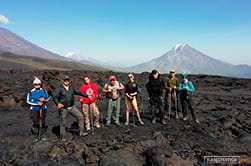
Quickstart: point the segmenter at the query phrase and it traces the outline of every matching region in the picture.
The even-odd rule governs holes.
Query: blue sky
[[[88,57],[92,57],[104,61],[121,64],[129,66],[147,61],[160,56],[167,52],[175,45],[181,43],[185,43],[199,50],[207,55],[220,60],[234,64],[251,64],[251,0],[151,0],[0,0],[0,26],[6,28],[32,42],[44,48],[62,55],[72,52]]]

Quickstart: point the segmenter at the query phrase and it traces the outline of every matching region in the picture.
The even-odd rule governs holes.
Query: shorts
[[[134,105],[132,106],[137,106],[137,101],[135,95],[133,99],[134,100],[129,100],[126,96],[125,98],[125,102],[126,106],[128,104]]]

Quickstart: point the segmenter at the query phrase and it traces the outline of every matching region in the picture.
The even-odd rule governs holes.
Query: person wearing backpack
[[[46,129],[45,122],[47,109],[46,102],[49,100],[47,92],[41,87],[41,80],[36,77],[35,78],[33,82],[34,87],[27,95],[27,102],[30,106],[31,111],[31,115],[33,123],[31,130],[33,134],[34,133],[36,135],[35,142],[39,141],[40,138],[38,138],[39,130],[41,130],[40,133],[41,131],[42,140],[46,140],[45,136],[44,135],[46,131]],[[39,121],[42,120],[42,126],[40,126]]]
[[[182,107],[183,119],[185,122],[188,118],[187,119],[188,108],[191,112],[191,113],[193,120],[197,123],[199,123],[199,120],[197,119],[196,118],[193,107],[192,106],[192,95],[195,89],[192,82],[188,80],[188,74],[184,73],[183,75],[182,73],[182,80],[179,85],[178,90],[180,94],[180,98]]]
[[[112,119],[114,120],[116,125],[119,126],[120,126],[119,115],[120,117],[120,105],[121,95],[120,91],[124,89],[124,88],[123,84],[118,81],[114,75],[111,75],[109,78],[109,83],[106,83],[103,88],[102,91],[102,92],[106,93],[106,96],[108,100],[107,112],[106,119],[106,126],[110,126],[111,122],[111,118]],[[115,116],[114,113],[114,109],[115,111]]]
[[[92,127],[100,128],[101,127],[99,123],[99,110],[96,104],[96,103],[95,99],[97,98],[99,94],[98,93],[98,89],[96,84],[92,83],[90,76],[84,76],[83,81],[84,79],[84,84],[81,86],[79,90],[87,94],[88,95],[92,96],[92,100],[88,100],[90,99],[84,97],[80,97],[80,100],[82,104],[82,109],[84,117],[85,125],[87,131],[91,130],[90,123],[89,115],[89,106],[92,111],[91,113],[93,114],[94,118],[94,123]]]
[[[134,81],[134,75],[132,74],[128,74],[128,76],[129,82],[126,83],[125,88],[125,96],[126,112],[126,120],[125,124],[126,126],[129,125],[129,118],[130,104],[132,107],[133,111],[135,111],[137,117],[140,124],[143,125],[144,125],[144,123],[141,119],[140,114],[138,109],[136,96],[138,95],[139,88],[138,84]]]
[[[164,112],[162,108],[162,102],[163,98],[162,96],[164,88],[164,83],[157,70],[153,69],[149,76],[149,79],[146,85],[146,88],[148,92],[150,100],[150,103],[152,115],[152,124],[155,124],[156,122],[157,114],[157,110],[158,110],[161,123],[165,125],[166,123],[164,119]]]

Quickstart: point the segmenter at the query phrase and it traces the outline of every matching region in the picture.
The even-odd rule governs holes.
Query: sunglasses
[[[68,79],[64,79],[64,82],[68,82],[66,81],[70,82],[70,80]]]
[[[34,86],[37,86],[42,84],[34,84]]]
[[[133,76],[128,76],[128,78],[133,78]]]
[[[115,79],[111,79],[110,81],[115,81]]]

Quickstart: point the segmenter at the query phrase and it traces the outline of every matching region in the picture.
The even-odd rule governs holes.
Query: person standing
[[[114,75],[112,75],[109,77],[109,81],[111,82],[105,84],[102,90],[102,92],[106,93],[106,97],[108,98],[107,115],[106,116],[106,126],[110,126],[111,122],[111,118],[112,119],[114,120],[116,125],[119,126],[120,126],[119,115],[120,117],[120,102],[121,98],[120,91],[124,89],[124,88],[123,84],[118,81]],[[115,116],[113,113],[115,109]]]
[[[175,111],[175,118],[178,119],[178,113],[177,108],[178,110],[177,103],[177,89],[179,85],[179,80],[176,76],[176,71],[174,70],[170,70],[170,72],[169,76],[165,79],[165,83],[163,84],[165,84],[166,94],[166,103],[165,105],[168,110],[172,110],[170,109],[172,108],[172,104],[173,102],[173,107]],[[169,112],[170,115],[170,111]]]
[[[180,93],[180,97],[182,108],[183,115],[183,119],[185,122],[188,118],[187,117],[188,108],[191,112],[191,113],[193,120],[197,123],[199,123],[199,120],[197,119],[196,118],[193,107],[192,106],[192,93],[193,93],[195,89],[192,82],[188,80],[188,74],[184,73],[186,74],[182,74],[182,80],[179,85],[178,90]]]
[[[71,78],[67,75],[65,75],[61,81],[62,81],[62,85],[61,85],[56,89],[53,100],[57,107],[59,111],[60,129],[60,139],[63,141],[67,140],[65,139],[66,129],[65,131],[66,123],[66,118],[68,114],[70,114],[74,116],[78,121],[79,131],[79,135],[81,136],[85,136],[88,134],[84,132],[84,119],[82,114],[74,105],[74,95],[77,95],[82,96],[89,99],[90,100],[92,100],[92,97],[80,91],[71,85]]]
[[[129,116],[130,106],[131,104],[132,108],[135,112],[139,122],[142,125],[144,125],[144,123],[141,119],[137,104],[137,100],[136,97],[138,93],[138,85],[134,80],[134,75],[132,74],[128,74],[128,77],[129,81],[125,86],[125,96],[126,112],[126,120],[125,125],[129,125]]]
[[[47,92],[41,87],[41,80],[36,77],[35,78],[33,82],[34,88],[28,93],[27,98],[27,102],[31,107],[30,106],[31,112],[33,125],[32,126],[32,131],[36,136],[35,142],[37,142],[39,140],[38,136],[40,128],[42,130],[41,132],[42,140],[46,140],[45,136],[44,135],[46,131],[45,121],[47,109],[46,102],[49,100]],[[42,126],[40,126],[40,122],[39,124],[40,119],[42,122]]]
[[[82,104],[82,109],[84,117],[85,125],[87,131],[89,131],[91,129],[90,127],[89,110],[89,106],[92,111],[91,113],[94,115],[94,123],[92,127],[100,128],[101,127],[99,123],[99,119],[100,115],[99,114],[99,110],[96,104],[95,98],[98,97],[98,89],[96,85],[97,84],[92,83],[90,76],[84,76],[83,81],[84,79],[84,84],[81,86],[79,90],[85,93],[90,96],[92,96],[92,100],[89,100],[89,99],[85,97],[81,97],[80,100]]]
[[[165,125],[166,123],[164,119],[164,112],[162,108],[162,101],[163,97],[162,96],[164,88],[164,82],[160,77],[160,75],[157,70],[153,69],[149,76],[149,80],[146,85],[146,88],[148,92],[150,100],[150,103],[152,115],[152,123],[154,124],[156,123],[156,119],[157,115],[156,108],[159,112],[160,118],[161,123]]]

